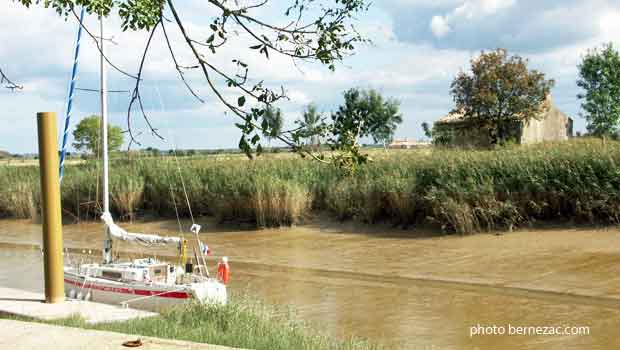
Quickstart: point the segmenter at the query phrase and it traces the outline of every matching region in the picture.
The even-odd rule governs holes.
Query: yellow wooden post
[[[45,303],[57,303],[65,300],[64,289],[64,278],[62,249],[63,250],[59,172],[59,161],[57,141],[57,127],[56,114],[52,112],[39,112],[37,116],[39,151],[39,156],[42,202],[44,265],[45,291]]]

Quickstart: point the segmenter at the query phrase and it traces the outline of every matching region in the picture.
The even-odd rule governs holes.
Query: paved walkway
[[[233,348],[204,344],[155,338],[92,330],[87,330],[43,324],[0,319],[0,349],[23,350],[43,349],[50,348],[66,350],[112,350],[131,349],[122,345],[122,342],[140,339],[144,344],[136,349],[144,350],[178,350],[182,349],[211,350],[233,350]]]
[[[74,315],[78,315],[84,318],[87,323],[93,323],[120,321],[124,321],[137,318],[150,317],[156,316],[156,313],[117,306],[80,300],[69,300],[62,303],[50,304],[44,303],[45,298],[43,293],[34,292],[10,288],[0,287],[0,314],[7,314],[47,320],[66,318]]]

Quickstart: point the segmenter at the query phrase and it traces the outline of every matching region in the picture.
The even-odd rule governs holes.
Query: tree
[[[78,124],[73,132],[74,141],[73,145],[76,149],[86,151],[93,155],[100,149],[101,143],[101,116],[92,115],[81,120]],[[120,127],[108,124],[108,150],[111,151],[119,150],[123,142],[123,133]]]
[[[304,112],[301,120],[298,120],[295,122],[299,125],[302,137],[306,138],[311,145],[315,146],[320,147],[320,139],[319,135],[322,133],[321,116],[318,112],[315,104],[309,104]]]
[[[365,91],[357,89],[350,89],[344,93],[344,97],[345,101],[344,105],[339,107],[338,111],[332,115],[333,124],[336,129],[348,130],[358,135],[357,137],[371,136],[375,142],[379,142],[385,144],[391,142],[396,129],[402,121],[402,116],[399,111],[399,101],[392,99],[384,99],[382,95],[373,89]]]
[[[480,56],[471,60],[471,74],[464,72],[460,72],[451,84],[451,93],[456,105],[453,112],[460,113],[477,127],[488,130],[491,144],[504,144],[510,136],[510,126],[516,121],[528,122],[532,119],[538,119],[548,107],[545,102],[554,84],[554,80],[546,80],[544,74],[535,70],[528,70],[527,65],[528,61],[517,55],[508,56],[507,51],[502,48],[491,52],[482,52]]]
[[[585,94],[578,94],[579,99],[583,100],[581,106],[585,113],[582,113],[588,123],[587,128],[590,133],[602,137],[618,135],[620,131],[619,125],[620,121],[620,55],[611,42],[598,49],[590,50],[584,58],[582,62],[579,66],[579,78],[576,85],[585,90]]]
[[[402,116],[400,113],[400,102],[394,99],[389,99],[384,101],[382,96],[373,90],[370,90],[368,95],[369,101],[369,112],[371,129],[370,134],[375,142],[382,143],[385,145],[392,142],[396,129],[402,122]]]
[[[262,118],[263,122],[263,136],[264,136],[271,140],[278,137],[282,131],[283,125],[283,118],[281,110],[270,105],[265,111]]]
[[[431,139],[433,138],[433,131],[430,126],[427,122],[423,122],[421,125],[425,135],[426,136]]]
[[[145,151],[146,153],[151,156],[159,156],[161,153],[159,149],[150,146],[145,149]]]
[[[196,70],[201,74],[212,95],[228,108],[231,113],[241,120],[234,124],[242,131],[239,146],[248,156],[260,146],[261,134],[275,134],[264,128],[261,118],[269,106],[286,97],[285,89],[279,86],[272,89],[269,84],[252,78],[246,58],[256,52],[268,59],[273,54],[283,55],[295,61],[319,62],[333,71],[343,58],[353,53],[357,44],[367,42],[355,28],[353,22],[357,16],[368,10],[368,0],[294,0],[280,1],[264,0],[244,1],[214,0],[204,1],[204,13],[192,13],[209,23],[208,29],[201,33],[193,26],[191,35],[187,29],[181,11],[176,7],[177,1],[171,0],[51,0],[45,1],[17,0],[27,7],[35,3],[50,7],[60,15],[77,19],[76,7],[83,6],[89,14],[106,17],[114,10],[119,14],[121,30],[144,30],[149,32],[136,74],[129,73],[115,65],[106,57],[109,64],[115,69],[134,80],[135,84],[127,111],[128,133],[131,143],[136,142],[131,126],[132,112],[134,104],[142,106],[140,89],[144,64],[156,31],[161,30],[161,40],[165,42],[179,77],[190,93],[203,104],[205,99],[196,92],[185,78],[187,70]],[[238,50],[239,56],[225,64],[218,64],[214,56],[224,47],[234,46],[235,41],[248,46],[248,51]],[[175,26],[182,38],[186,51],[191,54],[187,63],[175,54],[176,43],[169,40],[168,26]],[[303,150],[300,134],[294,129],[279,132],[277,138],[297,151]],[[266,6],[275,11],[281,11],[283,17],[270,20],[261,17]],[[139,108],[143,118],[153,134],[159,136],[156,129],[151,123],[143,108]],[[91,30],[85,28],[88,35],[97,40]],[[231,91],[236,91],[236,95],[231,98]]]

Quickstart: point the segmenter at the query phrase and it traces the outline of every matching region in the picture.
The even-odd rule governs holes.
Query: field
[[[0,160],[0,167],[5,166],[38,166],[39,160],[32,158],[5,158]],[[84,163],[84,161],[80,159],[69,159],[64,163],[67,165],[74,165]]]
[[[350,175],[330,166],[288,154],[266,155],[252,161],[238,155],[197,156],[177,158],[157,156],[115,160],[111,166],[111,206],[115,215],[123,219],[147,216],[173,218],[190,216],[184,191],[188,197],[194,216],[211,215],[223,222],[247,223],[260,227],[297,224],[318,213],[325,213],[338,220],[354,220],[370,224],[380,222],[409,227],[418,225],[433,226],[445,232],[469,233],[488,230],[503,230],[541,221],[612,224],[620,222],[620,142],[591,139],[576,139],[569,142],[549,143],[487,151],[438,149],[432,150],[371,150],[372,162]],[[35,218],[40,208],[37,166],[0,166],[0,215],[7,217]],[[96,161],[68,165],[62,187],[63,213],[75,219],[96,218],[99,211],[99,165]]]

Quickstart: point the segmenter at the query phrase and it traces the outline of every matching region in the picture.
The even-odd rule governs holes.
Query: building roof
[[[461,111],[453,111],[444,116],[439,119],[434,123],[437,124],[443,125],[452,124],[466,123],[470,121],[464,117],[464,113]],[[556,108],[552,101],[551,96],[547,96],[541,105],[541,113],[548,113],[552,110]],[[520,119],[519,117],[515,119]]]
[[[454,111],[449,113],[445,116],[436,121],[436,124],[444,124],[457,123],[464,122],[467,120],[464,118],[464,114],[460,111]]]
[[[404,139],[405,140],[393,140],[389,145],[389,147],[406,146],[424,146],[429,144],[429,142]]]

